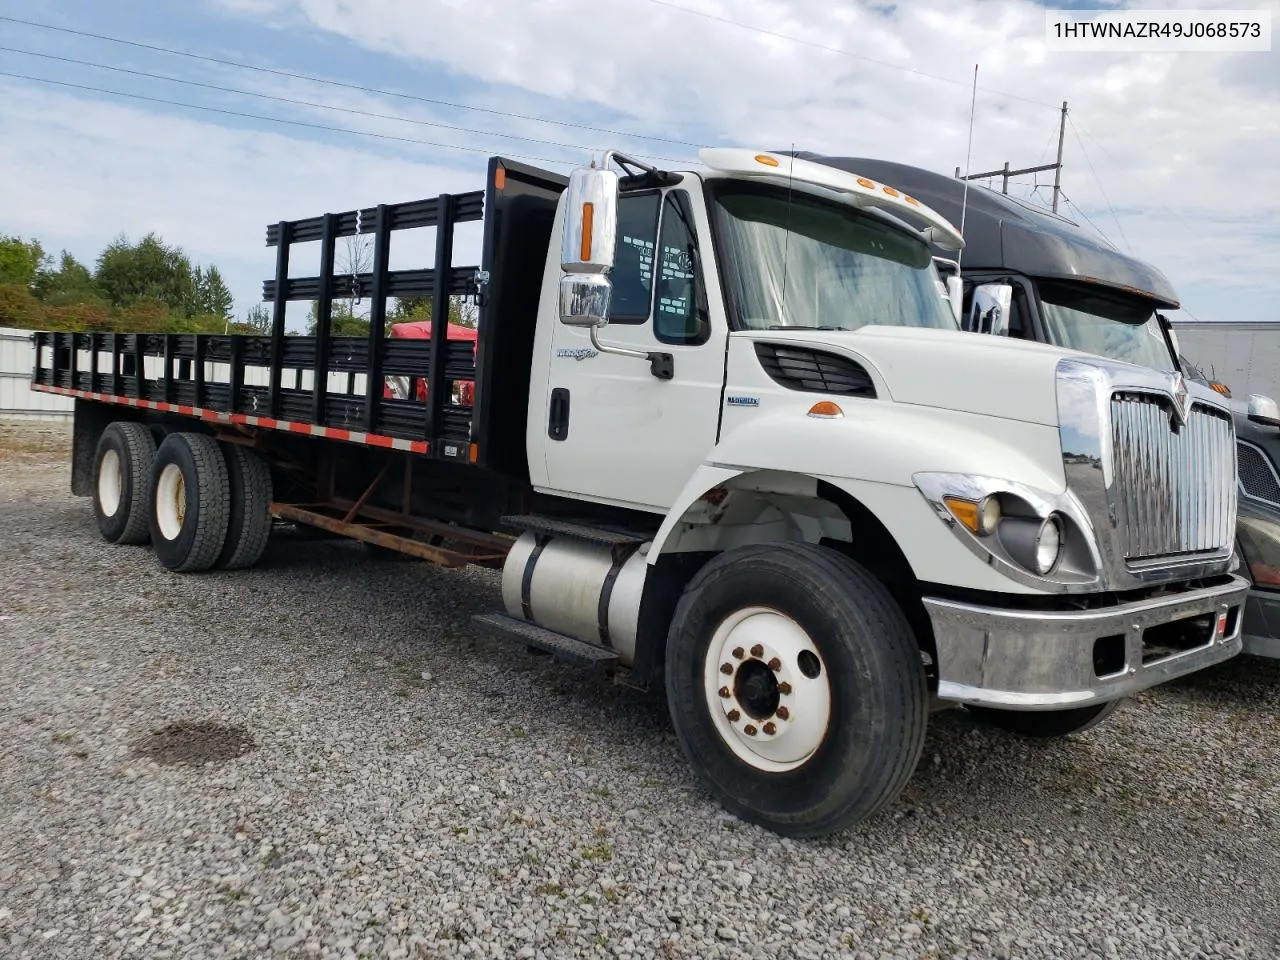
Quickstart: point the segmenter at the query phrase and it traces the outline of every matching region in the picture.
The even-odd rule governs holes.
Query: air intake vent
[[[1263,451],[1251,444],[1237,443],[1239,480],[1244,493],[1250,497],[1280,506],[1280,481],[1277,477],[1276,471]]]
[[[864,367],[849,358],[812,348],[757,341],[755,348],[759,360],[770,377],[783,386],[794,390],[875,398],[876,394],[872,379]]]

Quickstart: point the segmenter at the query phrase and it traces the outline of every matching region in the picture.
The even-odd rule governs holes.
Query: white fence
[[[30,383],[35,357],[35,349],[30,339],[31,331],[0,327],[0,418],[56,420],[70,420],[75,400],[71,398],[30,390]]]

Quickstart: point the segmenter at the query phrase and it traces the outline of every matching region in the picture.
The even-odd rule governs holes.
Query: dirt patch
[[[207,763],[220,763],[236,758],[254,749],[256,745],[247,730],[243,727],[212,722],[176,721],[135,740],[131,745],[134,755],[152,760],[159,764],[201,766]]]
[[[68,458],[70,454],[72,439],[72,425],[68,422],[51,423],[32,420],[0,419],[0,462],[9,459],[21,461],[45,461]]]

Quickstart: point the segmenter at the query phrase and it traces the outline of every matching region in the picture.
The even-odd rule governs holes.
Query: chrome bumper
[[[939,699],[1016,710],[1064,709],[1113,700],[1228,659],[1241,651],[1241,626],[1249,582],[1234,576],[1232,582],[1181,594],[1091,610],[1027,611],[974,605],[932,598],[923,600],[932,620],[938,653]],[[1211,624],[1188,624],[1173,653],[1156,644],[1165,638],[1147,631],[1214,613]]]

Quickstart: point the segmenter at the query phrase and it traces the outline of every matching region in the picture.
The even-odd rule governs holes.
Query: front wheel
[[[1020,736],[1037,739],[1050,739],[1063,737],[1087,731],[1109,717],[1119,707],[1120,700],[1076,708],[1045,711],[1017,711],[968,705],[967,710],[985,723]]]
[[[744,819],[793,838],[827,834],[873,815],[899,794],[911,776],[922,749],[927,719],[927,686],[919,649],[906,619],[883,585],[862,567],[833,550],[806,544],[773,544],[732,549],[709,562],[686,588],[672,620],[666,651],[666,687],[673,725],[690,765],[726,809]]]

